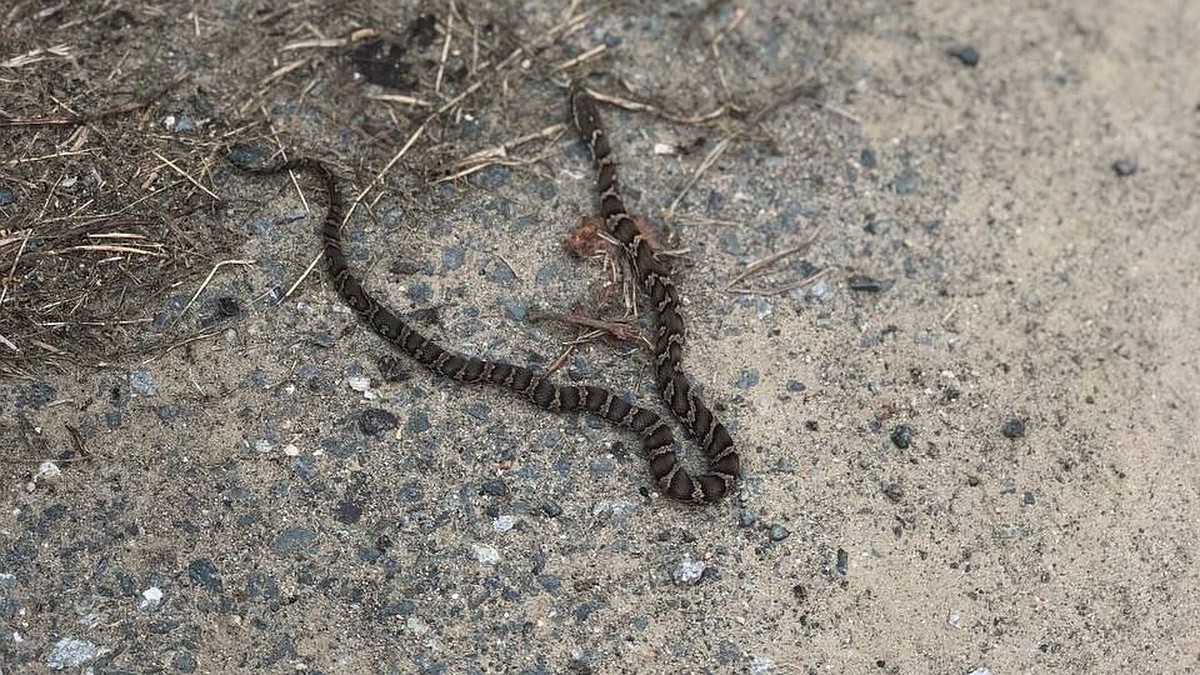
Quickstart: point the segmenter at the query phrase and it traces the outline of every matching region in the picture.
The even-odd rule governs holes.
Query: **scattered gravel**
[[[970,45],[961,45],[948,50],[947,53],[951,56],[958,59],[962,64],[972,68],[977,66],[980,61],[980,54],[974,46]]]

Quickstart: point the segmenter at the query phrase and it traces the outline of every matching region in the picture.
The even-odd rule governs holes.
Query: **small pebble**
[[[891,482],[884,485],[882,490],[884,495],[891,501],[894,503],[899,503],[903,498],[903,487],[897,482]]]
[[[515,518],[510,515],[503,515],[496,518],[493,522],[493,530],[498,533],[504,533],[512,530],[515,524]]]
[[[159,587],[153,586],[148,588],[141,593],[141,599],[139,602],[139,608],[143,610],[149,610],[156,609],[160,606],[163,596],[162,590]]]
[[[895,446],[900,449],[907,449],[910,447],[913,435],[912,429],[907,425],[902,424],[895,427],[890,435],[890,439]]]
[[[261,151],[249,146],[236,145],[229,151],[228,158],[233,164],[243,166],[254,166],[263,162],[263,155]]]
[[[226,296],[217,299],[215,305],[217,316],[224,318],[229,318],[241,315],[241,309],[239,304],[235,298]]]
[[[444,271],[452,271],[457,269],[462,266],[465,260],[465,252],[463,248],[455,246],[444,248],[442,252],[442,266]]]
[[[692,585],[699,582],[707,566],[702,562],[693,560],[686,555],[675,567],[671,572],[673,581],[677,585]]]
[[[198,665],[194,657],[188,651],[178,651],[172,659],[172,666],[178,671],[186,673],[191,673],[197,670]]]
[[[370,378],[363,376],[352,376],[347,378],[348,386],[353,390],[362,393],[370,391]]]
[[[958,613],[953,611],[948,614],[947,619],[947,625],[956,629],[961,629],[961,615]]]
[[[766,675],[776,670],[775,663],[771,658],[759,655],[754,655],[751,660],[749,671],[752,675]]]
[[[616,467],[612,461],[606,458],[601,458],[589,462],[589,473],[593,479],[601,479],[613,473]]]
[[[919,176],[915,173],[910,171],[906,171],[897,178],[894,185],[895,192],[899,195],[907,195],[915,193],[919,190],[921,181]]]
[[[395,415],[386,410],[375,408],[368,408],[360,412],[358,419],[358,425],[363,434],[370,436],[379,436],[385,432],[398,428],[399,422]]]
[[[839,575],[843,577],[847,576],[848,572],[848,558],[849,560],[848,552],[841,548],[837,549],[836,568]]]
[[[198,125],[193,118],[186,116],[181,116],[177,118],[174,130],[178,133],[190,133],[196,131]]]
[[[427,415],[423,412],[418,411],[412,414],[406,423],[405,430],[408,434],[415,435],[428,430],[433,427]]]
[[[1137,173],[1139,168],[1137,163],[1128,159],[1117,159],[1112,165],[1112,169],[1117,177],[1127,177]]]
[[[757,370],[751,369],[747,369],[742,371],[736,386],[742,389],[748,389],[757,385],[760,380],[760,376]]]
[[[75,669],[109,651],[100,647],[89,641],[69,637],[58,640],[53,647],[47,660],[46,666],[52,670]]]
[[[743,508],[739,513],[739,519],[738,526],[744,528],[751,527],[757,523],[758,519],[756,514],[752,510]]]
[[[34,478],[34,482],[41,482],[52,483],[62,476],[62,471],[54,461],[47,460],[40,463]]]
[[[786,539],[790,534],[789,530],[781,524],[773,524],[769,530],[769,538],[773,541],[777,542]]]
[[[363,508],[355,502],[344,500],[339,502],[335,509],[335,518],[340,522],[347,524],[355,524],[361,517],[363,512]]]
[[[546,590],[552,593],[556,593],[559,589],[561,585],[561,579],[556,575],[540,574],[536,576],[537,582]]]
[[[131,388],[138,394],[142,396],[153,396],[157,393],[152,373],[146,370],[137,370],[130,373],[129,380]]]
[[[891,280],[882,281],[866,275],[856,274],[850,276],[848,283],[851,290],[867,292],[882,292],[890,289],[895,282]]]
[[[495,564],[501,562],[501,556],[499,552],[495,547],[485,544],[476,543],[471,545],[471,550],[473,555],[478,562],[485,564]]]
[[[968,45],[964,45],[947,50],[948,54],[960,60],[965,65],[969,67],[976,67],[980,60],[980,54],[974,46]]]
[[[580,623],[586,622],[590,616],[600,609],[601,604],[597,599],[584,603],[575,609],[574,614],[575,620]],[[574,661],[569,669],[570,670],[577,673],[588,673],[595,672],[584,661]]]
[[[1014,417],[1009,419],[1002,424],[1001,431],[1002,435],[1010,439],[1015,439],[1023,437],[1026,431],[1026,423],[1024,419]]]
[[[480,494],[501,497],[505,496],[509,493],[507,486],[503,481],[496,479],[490,479],[483,482],[480,489]]]
[[[190,562],[187,567],[187,571],[189,580],[201,587],[212,592],[221,592],[223,589],[223,583],[218,574],[217,568],[210,559],[204,558],[197,558]]]
[[[433,289],[426,283],[418,281],[410,283],[405,290],[406,296],[416,304],[421,305],[426,305],[432,300],[433,294]]]
[[[319,537],[315,531],[301,528],[293,528],[282,532],[276,536],[272,545],[273,552],[278,556],[287,556],[300,553],[313,546]]]
[[[407,617],[405,624],[407,629],[414,635],[419,637],[428,633],[430,629],[430,625],[418,617]]]
[[[529,304],[518,301],[511,301],[504,303],[503,307],[506,318],[516,322],[525,322],[529,309]]]

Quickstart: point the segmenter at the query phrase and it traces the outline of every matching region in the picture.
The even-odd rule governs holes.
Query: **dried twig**
[[[560,322],[592,329],[611,336],[622,342],[637,341],[648,347],[652,347],[648,338],[634,326],[624,321],[605,321],[591,318],[577,314],[570,314],[566,315],[551,315],[546,317]]]
[[[745,269],[726,285],[724,290],[728,291],[737,284],[786,258],[806,250],[815,242],[822,230],[819,226],[808,239],[793,247],[758,260],[748,265]]]
[[[66,59],[74,58],[75,54],[74,48],[66,44],[61,44],[45,48],[38,48],[22,54],[0,61],[0,68],[7,68],[14,69],[30,65],[53,58]]]
[[[654,105],[612,95],[600,93],[590,89],[586,89],[587,93],[596,100],[635,112],[645,112],[668,121],[691,126],[695,126],[707,124],[725,115],[728,111],[725,106],[719,106],[713,110],[705,113],[689,116],[667,112]]]
[[[233,259],[218,262],[210,271],[205,279],[182,309],[181,313],[186,312],[211,281],[218,269],[227,265],[252,265],[257,262],[254,260],[247,260]]]
[[[302,40],[287,44],[281,47],[279,51],[292,51],[296,50],[317,48],[324,49],[334,49],[343,47],[349,42],[345,39],[339,38],[321,38],[317,39]]]
[[[15,277],[17,265],[26,247],[33,230],[30,228],[25,231],[24,237],[21,240],[21,244],[14,257],[8,275],[9,279]],[[7,295],[8,283],[0,283],[0,308],[2,308]],[[13,240],[16,238],[0,242],[2,244]]]
[[[416,107],[430,107],[434,104],[430,102],[416,97],[399,94],[375,94],[366,96],[371,100],[409,105]]]
[[[277,80],[307,64],[308,58],[296,60],[283,65],[278,68],[266,77],[260,83],[260,87],[266,87]]]
[[[171,160],[164,156],[156,150],[151,150],[152,154],[161,161],[193,185],[211,197],[218,202],[222,202],[221,198],[190,175]]]
[[[728,148],[735,136],[727,136],[720,140],[708,154],[665,212],[665,216],[668,220],[674,218],[676,209],[690,190],[697,183],[699,179],[717,160]]]
[[[440,94],[446,65],[453,37],[453,28],[456,9],[453,0],[450,1],[451,10],[448,14],[445,38],[442,48],[435,79],[434,88],[435,94]]]
[[[763,289],[757,288],[736,288],[726,289],[726,292],[737,295],[755,295],[767,297],[781,295],[788,292],[814,284],[817,281],[828,276],[837,268],[835,267],[829,267],[817,271],[797,281],[772,288]]]
[[[508,160],[511,151],[534,140],[543,139],[554,139],[566,131],[566,124],[557,123],[493,147],[478,151],[454,163],[454,167],[464,167],[455,172],[439,178],[434,182],[443,182],[457,179],[497,164],[515,166],[527,164],[533,160]]]
[[[577,56],[567,60],[557,65],[553,69],[554,73],[570,69],[581,63],[605,52],[608,47],[603,43],[588,50]]]

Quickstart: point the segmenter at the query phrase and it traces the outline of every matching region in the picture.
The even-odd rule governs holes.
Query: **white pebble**
[[[707,566],[702,562],[691,559],[690,556],[684,556],[672,572],[672,578],[677,585],[688,585],[698,583],[701,578]]]
[[[364,398],[368,400],[373,400],[379,397],[371,388],[370,378],[363,376],[352,376],[347,379],[348,384],[352,390],[362,393]]]
[[[471,545],[472,552],[474,556],[480,563],[487,564],[495,564],[501,562],[501,556],[499,552],[496,548],[489,545],[476,543]]]
[[[152,586],[142,592],[142,598],[139,604],[140,609],[147,610],[152,609],[156,609],[160,606],[163,596],[162,590],[156,586]]]
[[[773,660],[764,656],[755,655],[752,658],[750,666],[750,672],[755,675],[763,675],[774,670],[775,664]]]
[[[53,647],[47,660],[47,667],[53,670],[75,669],[109,651],[88,641],[72,638],[61,638]]]
[[[53,481],[61,476],[61,470],[54,461],[47,460],[40,463],[35,477],[35,481]]]

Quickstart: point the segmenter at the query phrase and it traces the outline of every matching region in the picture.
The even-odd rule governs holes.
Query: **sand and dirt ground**
[[[973,3],[940,1],[598,3],[503,2],[120,2],[13,2],[0,15],[0,667],[2,672],[603,673],[1181,673],[1200,669],[1200,67],[1200,3],[1174,0]],[[646,403],[656,402],[646,348],[556,320],[573,312],[604,323],[623,318],[619,284],[604,297],[605,264],[569,255],[574,228],[597,208],[586,150],[565,123],[569,80],[600,93],[629,202],[681,256],[677,277],[690,334],[685,366],[735,434],[746,472],[735,496],[707,509],[678,506],[655,493],[634,438],[587,417],[551,415],[494,391],[449,384],[415,366],[354,320],[315,267],[323,197],[309,178],[243,176],[230,170],[223,153],[314,155],[334,165],[355,208],[347,224],[351,259],[375,291],[409,320],[455,349],[556,371],[561,380],[605,385]]]

